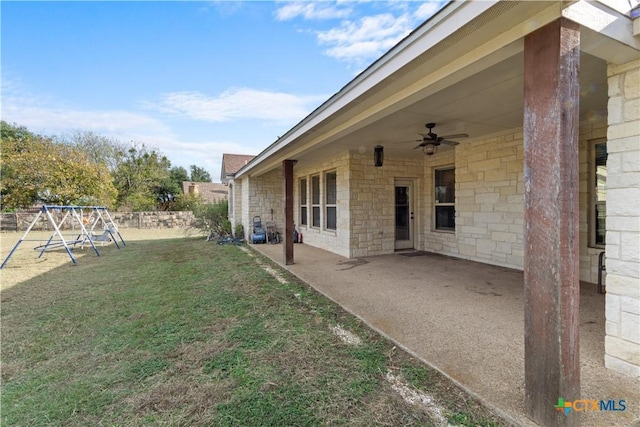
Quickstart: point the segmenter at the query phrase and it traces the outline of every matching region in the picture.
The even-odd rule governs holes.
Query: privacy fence
[[[192,212],[188,211],[159,211],[155,212],[109,212],[114,222],[120,228],[156,229],[171,228],[187,228],[191,226],[194,220],[194,216]],[[40,208],[24,210],[13,213],[2,213],[0,217],[0,229],[3,231],[22,231],[26,230],[38,213]],[[42,216],[34,226],[33,230],[54,230],[46,217]],[[58,224],[65,212],[53,212],[54,218]],[[65,229],[72,229],[76,225],[71,222],[65,225]]]

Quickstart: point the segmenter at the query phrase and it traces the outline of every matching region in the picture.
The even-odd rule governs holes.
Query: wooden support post
[[[525,318],[525,404],[528,415],[538,424],[546,426],[575,426],[580,424],[579,412],[574,410],[565,412],[554,408],[562,398],[564,402],[578,401],[580,394],[579,334],[579,249],[578,245],[579,225],[579,165],[578,158],[580,29],[578,25],[562,18],[526,36],[524,51],[524,187],[525,197],[524,230],[525,249],[524,264]]]
[[[290,265],[294,263],[294,249],[293,234],[294,228],[293,205],[294,201],[293,194],[293,167],[296,161],[292,160],[283,160],[283,184],[284,206],[284,216],[285,220],[284,233],[284,243],[283,247],[284,253],[284,265]]]

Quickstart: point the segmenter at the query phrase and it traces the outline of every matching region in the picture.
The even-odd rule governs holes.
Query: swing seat
[[[98,235],[92,234],[91,236],[91,240],[99,242],[110,242],[111,240],[111,236],[110,238],[111,233],[109,230],[105,230],[103,234],[102,235]]]
[[[111,240],[111,238],[107,235],[106,231],[105,233],[101,235],[94,236],[91,238],[95,241],[104,242],[110,242]]]

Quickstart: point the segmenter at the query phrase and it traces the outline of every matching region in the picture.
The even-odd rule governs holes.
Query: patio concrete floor
[[[294,265],[284,266],[283,261],[283,244],[263,244],[251,246],[356,316],[422,361],[438,369],[515,425],[534,426],[524,413],[524,328],[523,275],[521,271],[424,252],[400,252],[389,255],[350,259],[303,244],[294,245]],[[640,382],[604,368],[604,295],[597,294],[596,285],[583,283],[581,287],[580,324],[581,398],[586,399],[626,399],[627,409],[622,412],[592,412],[582,414],[582,426],[623,426],[640,425]]]

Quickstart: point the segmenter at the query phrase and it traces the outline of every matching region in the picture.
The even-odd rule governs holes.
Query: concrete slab
[[[380,256],[350,259],[303,244],[294,246],[294,265],[283,265],[283,245],[249,245],[271,259],[350,312],[418,358],[442,372],[516,425],[534,425],[524,413],[524,328],[523,275],[521,271],[424,252],[412,251]],[[598,294],[595,285],[583,283],[581,288],[580,343],[581,377],[581,399],[626,400],[627,410],[619,412],[585,412],[582,417],[582,426],[629,426],[640,421],[640,382],[604,368],[604,295]]]

